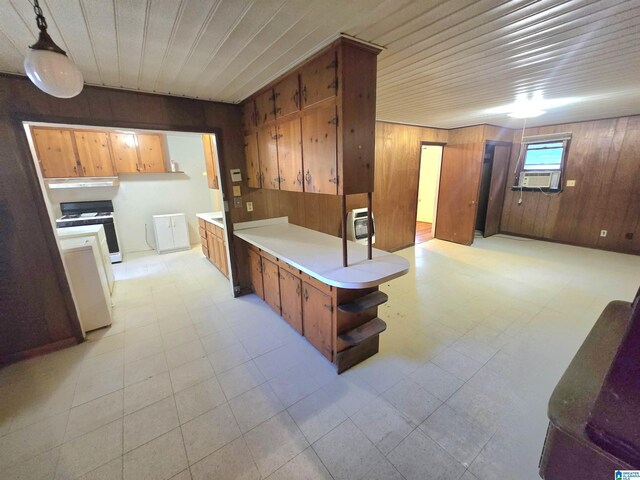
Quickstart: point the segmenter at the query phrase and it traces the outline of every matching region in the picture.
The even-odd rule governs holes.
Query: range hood
[[[65,178],[53,178],[45,179],[45,182],[49,189],[80,188],[103,187],[115,187],[119,185],[119,180],[117,176],[115,177],[87,177]]]

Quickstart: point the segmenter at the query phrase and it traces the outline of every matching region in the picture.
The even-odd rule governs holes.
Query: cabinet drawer
[[[203,226],[199,226],[199,233],[200,237],[202,237],[206,239],[206,228]]]
[[[203,218],[198,218],[198,224],[200,228],[205,228],[206,224],[205,220],[201,219]]]
[[[247,243],[247,246],[248,250],[259,254],[261,251],[259,248],[251,244]]]
[[[297,277],[300,278],[302,272],[298,269],[281,260],[280,261],[279,265],[281,269],[285,270]]]
[[[278,264],[279,260],[278,258],[264,251],[261,251],[260,254],[261,256],[270,261],[276,264]]]
[[[301,273],[301,277],[303,280],[319,290],[330,295],[333,291],[333,287],[318,280],[312,277],[305,273]]]
[[[214,225],[214,231],[216,236],[220,238],[222,238],[223,234],[222,235],[223,229],[216,225]]]

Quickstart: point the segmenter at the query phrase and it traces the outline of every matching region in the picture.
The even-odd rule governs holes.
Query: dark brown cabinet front
[[[269,189],[279,189],[278,157],[276,137],[277,129],[275,125],[262,127],[258,132],[258,148],[260,160],[260,169],[262,188]]]
[[[263,271],[263,284],[264,300],[276,313],[281,314],[280,299],[279,268],[277,264],[264,258],[262,259]]]
[[[250,276],[251,286],[254,293],[262,299],[264,300],[263,279],[262,270],[262,259],[259,254],[249,249],[248,253],[250,266]]]
[[[338,87],[337,70],[337,56],[335,50],[331,50],[301,68],[300,73],[301,93],[302,107],[304,108],[315,104],[323,100],[336,96]]]
[[[273,94],[273,90],[269,89],[256,97],[255,99],[257,124],[259,127],[271,121],[275,120],[275,107]]]
[[[244,137],[244,142],[247,177],[247,186],[251,188],[261,188],[262,184],[260,174],[260,163],[258,149],[258,134],[254,132]]]
[[[302,131],[304,159],[304,188],[306,192],[333,194],[338,194],[337,156],[337,125],[338,119],[335,105],[329,105],[325,107],[311,109],[304,112],[302,119]]]
[[[297,331],[303,335],[302,316],[302,283],[300,279],[288,271],[280,267],[280,288],[282,317]]]
[[[330,361],[333,361],[332,354],[332,298],[306,282],[303,282],[303,329],[305,338]]]
[[[300,110],[300,99],[299,78],[297,74],[292,74],[287,77],[278,83],[274,88],[275,110],[276,118],[282,117]]]
[[[301,122],[299,118],[295,118],[277,125],[277,151],[278,155],[279,187],[282,190],[303,192],[303,163],[301,133]]]

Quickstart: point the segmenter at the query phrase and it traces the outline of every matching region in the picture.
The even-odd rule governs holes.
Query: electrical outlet
[[[574,180],[567,180],[566,185],[568,187],[575,187],[576,183],[576,181]]]
[[[253,210],[253,203],[251,202],[246,202],[246,207],[248,212],[252,212]]]
[[[600,237],[606,237],[608,232],[606,231],[608,230],[601,230],[600,233]]]

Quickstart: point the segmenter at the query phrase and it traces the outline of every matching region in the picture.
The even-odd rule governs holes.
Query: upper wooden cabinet
[[[138,151],[139,163],[141,171],[145,173],[160,173],[167,172],[165,157],[166,159],[165,151],[164,136],[159,134],[136,134],[138,146]]]
[[[109,142],[109,137],[106,132],[88,131],[74,131],[73,133],[77,149],[78,157],[82,170],[83,175],[92,177],[109,176],[114,176],[115,174]]]
[[[258,137],[256,132],[252,132],[244,137],[244,146],[247,175],[247,186],[251,188],[258,188],[262,187],[259,155],[258,148]]]
[[[377,60],[378,49],[350,39],[341,38],[324,50],[245,101],[243,105],[243,123],[246,135],[276,125],[276,147],[264,134],[258,133],[258,161],[248,158],[256,152],[245,136],[248,186],[254,188],[266,188],[342,195],[371,192],[374,188],[375,116]],[[261,183],[254,180],[255,170],[259,162],[262,173],[273,169],[273,161],[277,162],[278,181],[265,177]],[[302,172],[302,185],[297,181]],[[299,143],[294,138],[295,134],[300,137]]]
[[[301,97],[303,109],[328,98],[335,97],[337,94],[339,84],[338,77],[338,52],[335,48],[319,56],[308,63],[300,69]]]
[[[216,165],[217,155],[217,150],[215,140],[215,136],[210,134],[203,134],[202,139],[205,157],[205,162],[208,184],[209,189],[220,189]]]
[[[261,128],[258,132],[258,149],[260,157],[260,167],[262,186],[264,188],[275,189],[279,188],[278,156],[277,151],[277,132],[275,124]]]
[[[291,74],[274,86],[275,114],[277,119],[300,110],[300,99],[299,76],[296,74]]]
[[[109,132],[109,135],[113,153],[113,159],[116,170],[119,173],[139,173],[141,170],[138,159],[137,143],[135,134]]]
[[[74,147],[73,135],[71,130],[50,128],[31,127],[32,136],[40,165],[43,177],[48,178],[53,178],[76,177],[81,175]]]

